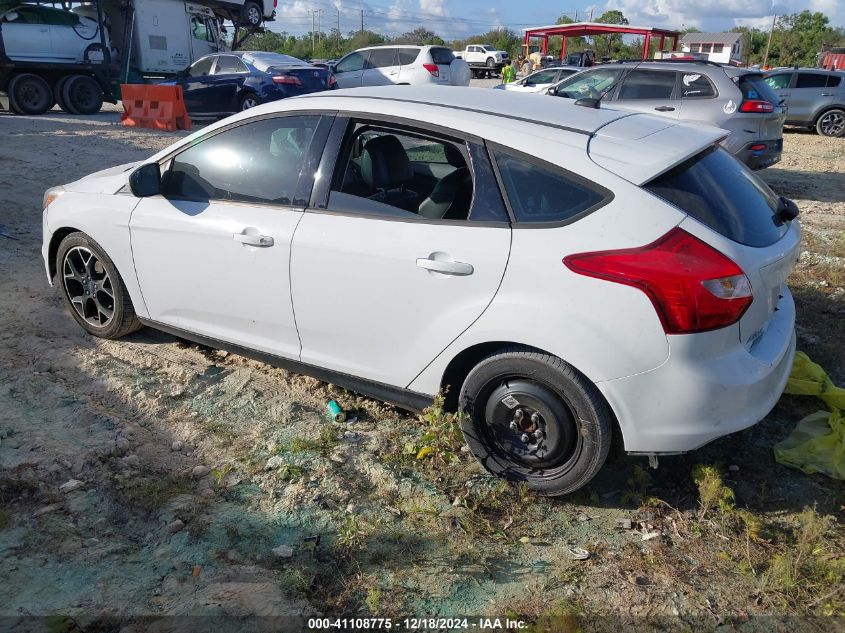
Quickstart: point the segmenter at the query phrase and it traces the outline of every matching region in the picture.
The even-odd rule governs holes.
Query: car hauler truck
[[[74,114],[92,114],[100,110],[103,101],[117,103],[119,83],[140,83],[172,76],[205,54],[225,50],[223,20],[239,19],[238,5],[269,6],[273,16],[273,0],[264,0],[263,5],[253,2],[186,2],[182,0],[96,0],[68,8],[69,3],[22,2],[4,5],[0,12],[0,91],[8,95],[10,109],[18,113],[33,115],[44,113],[57,103],[64,111]],[[259,30],[251,25],[246,28],[247,33]],[[238,42],[237,27],[234,42]]]

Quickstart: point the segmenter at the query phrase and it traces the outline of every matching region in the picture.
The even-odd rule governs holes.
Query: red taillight
[[[741,103],[739,108],[740,112],[751,113],[770,113],[774,111],[774,105],[767,101],[763,100],[746,100]]]
[[[328,85],[329,89],[333,89],[337,87],[337,82],[336,78],[332,75],[329,76]]]
[[[422,66],[433,76],[439,78],[439,68],[437,64],[432,64],[426,63]]]
[[[675,334],[700,332],[727,326],[738,321],[752,302],[751,284],[739,266],[717,250],[681,229],[677,227],[653,243],[639,248],[585,253],[568,256],[562,261],[569,269],[577,273],[639,288],[650,298],[660,318],[666,333]]]
[[[764,144],[754,144],[756,145],[752,145],[749,149],[752,151],[758,151],[766,149],[766,145]]]
[[[272,81],[277,84],[293,85],[300,86],[302,85],[300,80],[298,77],[289,75],[277,75],[272,77]]]

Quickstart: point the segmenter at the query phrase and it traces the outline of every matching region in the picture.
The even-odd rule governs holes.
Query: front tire
[[[255,2],[248,1],[244,5],[241,16],[241,22],[244,27],[257,28],[261,26],[263,19],[263,13],[261,7]]]
[[[837,108],[824,112],[818,119],[815,127],[818,134],[822,136],[833,137],[841,137],[845,136],[845,110]]]
[[[511,349],[495,353],[482,360],[467,376],[460,393],[460,407],[467,414],[461,427],[468,446],[486,469],[493,474],[515,482],[523,482],[531,489],[545,496],[566,495],[586,485],[604,465],[611,443],[611,412],[596,387],[577,371],[559,358],[546,354],[517,349]]]
[[[496,63],[494,58],[490,57],[486,59],[486,62],[487,68],[491,69],[495,68]]]
[[[60,244],[56,256],[56,286],[76,322],[92,335],[109,339],[119,338],[139,329],[141,325],[137,318],[128,292],[114,264],[99,244],[83,233],[75,232],[65,237]]]

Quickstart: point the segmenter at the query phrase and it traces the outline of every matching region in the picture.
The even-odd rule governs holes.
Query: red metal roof
[[[565,36],[569,37],[599,35],[617,33],[635,35],[650,35],[676,37],[680,35],[679,31],[649,27],[610,24],[590,22],[581,22],[577,23],[543,26],[523,29],[526,36],[533,37],[556,36]]]

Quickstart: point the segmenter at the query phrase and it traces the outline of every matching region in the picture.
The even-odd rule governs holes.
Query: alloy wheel
[[[833,111],[824,114],[819,122],[819,131],[825,136],[837,137],[842,135],[845,131],[845,113],[838,111]]]
[[[70,249],[65,255],[63,262],[63,281],[66,294],[75,312],[90,325],[97,328],[103,328],[109,325],[114,316],[115,301],[112,280],[102,263],[90,249],[81,246],[77,246]]]
[[[258,105],[257,100],[253,97],[245,97],[242,102],[242,110],[247,110],[254,107]]]

